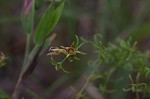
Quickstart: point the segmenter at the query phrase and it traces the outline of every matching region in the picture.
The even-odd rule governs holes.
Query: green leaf
[[[0,62],[0,68],[4,66],[5,66],[6,63],[4,62]]]
[[[133,32],[131,35],[132,39],[134,40],[138,40],[146,37],[150,35],[150,23],[146,24],[145,25],[140,27],[134,31]]]
[[[40,9],[44,2],[45,4],[45,1],[43,0],[36,0],[35,3],[35,8],[36,10]]]
[[[1,88],[0,90],[0,99],[11,99],[9,95],[8,96],[6,92],[4,92]]]
[[[83,55],[88,54],[80,51],[79,51],[80,54]]]
[[[75,49],[76,50],[78,50],[79,43],[79,39],[77,35],[74,36],[76,36]]]
[[[58,63],[59,62],[55,61],[52,57],[50,61],[52,64],[53,65],[57,65]]]
[[[25,7],[23,12],[21,16],[22,23],[23,27],[26,33],[32,33],[32,29],[33,29],[33,23],[34,23],[34,12],[35,12],[35,0],[32,0],[31,2],[30,1],[26,8]],[[32,3],[31,7],[30,7],[30,4]],[[29,9],[28,8],[29,8]],[[29,10],[29,11],[28,11]]]
[[[70,57],[68,58],[69,62],[73,62],[73,61],[72,57]]]
[[[75,61],[76,60],[80,60],[78,57],[74,56]]]
[[[32,90],[28,88],[27,87],[26,91],[28,94],[32,96],[36,99],[43,99],[39,96],[40,95],[36,93]],[[26,99],[24,97],[21,99]]]
[[[47,10],[42,17],[39,24],[38,25],[36,31],[35,30],[34,40],[36,44],[42,44],[45,40],[46,38],[54,28],[58,22],[58,20],[59,20],[63,10],[64,6],[64,2],[63,1],[55,11],[54,8],[54,3],[52,2],[50,6],[49,6]]]
[[[69,72],[63,68],[61,68],[63,72],[67,73],[71,73]]]
[[[59,63],[56,65],[55,64],[55,69],[58,70],[60,70],[62,67],[61,63],[57,62]]]
[[[42,38],[46,38],[47,33],[48,34],[47,30],[48,32],[48,27],[52,18],[54,11],[54,3],[52,2],[49,6],[48,8],[43,15],[37,27],[35,32],[34,39],[36,43],[41,43],[45,40]]]

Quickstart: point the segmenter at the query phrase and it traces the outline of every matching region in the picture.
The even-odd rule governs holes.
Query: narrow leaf
[[[57,8],[53,14],[52,18],[48,24],[47,31],[47,35],[46,36],[52,31],[58,22],[58,20],[59,20],[63,10],[64,6],[64,2],[62,2],[58,8]]]
[[[68,58],[69,62],[73,62],[73,61],[72,57],[70,57]]]
[[[63,68],[61,68],[63,72],[67,73],[71,73],[69,72]]]
[[[146,24],[142,26],[141,26],[137,29],[134,31],[133,32],[130,36],[132,36],[133,41],[134,40],[138,40],[142,38],[144,38],[150,35],[150,24],[148,24],[150,23]]]
[[[58,62],[51,58],[50,63],[51,61],[52,65],[57,65],[58,63]]]
[[[80,60],[78,57],[74,56],[75,61],[76,60]]]
[[[47,32],[47,30],[46,30],[48,27],[48,23],[50,23],[50,21],[52,18],[54,11],[54,3],[52,2],[49,6],[48,8],[43,15],[36,29],[34,37],[35,43],[39,43],[38,44],[43,42],[45,40],[43,39],[41,38],[46,38]]]
[[[35,0],[33,0],[29,1],[31,0],[25,0],[24,2],[24,6],[22,16],[21,14],[22,17],[21,18],[23,27],[26,33],[31,33],[33,28],[34,17],[35,7]]]
[[[41,19],[39,24],[35,32],[34,38],[35,42],[35,43],[40,44],[42,44],[45,40],[46,38],[54,28],[56,25],[60,17],[64,7],[64,2],[61,3],[58,8],[54,11],[54,3],[52,2],[50,6],[49,6],[47,10],[42,17],[42,19]]]
[[[77,51],[78,49],[79,43],[79,39],[77,35],[75,35],[76,37],[75,48]]]

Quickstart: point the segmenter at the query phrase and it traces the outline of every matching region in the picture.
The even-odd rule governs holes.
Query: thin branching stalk
[[[27,60],[27,58],[30,52],[30,44],[31,34],[28,33],[27,36],[26,46],[25,53],[25,57],[24,62],[28,61]]]
[[[36,45],[31,52],[27,58],[26,62],[23,64],[20,75],[18,80],[14,91],[12,95],[12,99],[18,99],[19,95],[21,91],[22,87],[23,76],[24,76],[27,70],[32,63],[34,58],[38,51],[40,47],[39,45]]]
[[[86,80],[83,86],[80,90],[76,96],[76,99],[80,99],[80,97],[81,97],[83,92],[92,78],[97,69],[97,68],[100,64],[100,62],[98,62],[95,66],[91,73]]]

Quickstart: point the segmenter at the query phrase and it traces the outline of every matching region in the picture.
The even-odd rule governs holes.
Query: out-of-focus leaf
[[[53,30],[57,23],[62,13],[64,7],[64,3],[63,1],[55,11],[54,8],[54,3],[52,2],[50,6],[49,6],[47,10],[42,17],[43,18],[39,21],[41,22],[39,23],[35,32],[34,39],[35,43],[40,44],[42,44],[45,40],[46,38],[52,30]]]
[[[40,8],[45,1],[43,0],[36,0],[35,3],[35,8],[36,10]]]
[[[131,35],[133,40],[137,40],[145,37],[150,36],[150,24],[146,24],[146,25],[140,27],[134,31]]]
[[[78,57],[74,56],[75,61],[76,60],[80,60]]]
[[[56,2],[60,2],[64,0],[55,0],[55,3]],[[50,1],[54,1],[54,0],[47,0]]]
[[[0,90],[0,99],[11,99],[10,96],[8,96],[1,88]]]
[[[0,68],[4,66],[5,66],[6,63],[2,62],[0,62]]]
[[[73,62],[73,61],[72,57],[70,57],[68,58],[69,62]]]
[[[26,33],[31,33],[33,28],[34,17],[35,7],[35,0],[30,0],[32,1],[26,0],[24,2],[24,7],[22,15],[22,24],[24,29]]]
[[[40,95],[36,93],[30,89],[26,89],[27,93],[28,93],[34,97],[36,99],[43,99],[39,96]]]

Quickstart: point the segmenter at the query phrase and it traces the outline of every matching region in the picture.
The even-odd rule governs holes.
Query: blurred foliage
[[[1,89],[0,90],[0,98],[3,99],[11,99],[9,95],[5,94],[7,93],[5,92]]]
[[[107,47],[101,40],[102,40],[101,36],[97,35],[95,35],[95,41],[93,42],[86,40],[82,38],[82,40],[86,43],[92,44],[95,49],[95,51],[97,58],[93,60],[89,60],[88,63],[88,68],[91,72],[88,72],[87,82],[89,83],[91,82],[95,84],[96,89],[98,89],[100,93],[110,99],[120,99],[120,97],[124,98],[125,99],[126,95],[125,91],[130,91],[136,94],[136,99],[140,99],[146,97],[150,97],[150,91],[146,89],[149,88],[149,83],[150,81],[149,76],[149,71],[146,71],[150,69],[149,62],[149,54],[143,53],[142,53],[135,48],[136,42],[132,44],[131,39],[129,39],[126,41],[118,39],[117,44],[108,43]],[[79,96],[84,96],[80,94],[85,90],[86,93],[86,91],[84,87],[82,87],[78,94],[78,99],[79,99]],[[134,74],[134,75],[136,79],[133,79],[130,74]],[[128,89],[123,91],[123,88],[127,88],[125,87],[132,87]],[[129,79],[131,80],[131,84],[130,85]],[[96,39],[100,37],[100,40]],[[81,89],[84,88],[84,90]]]

